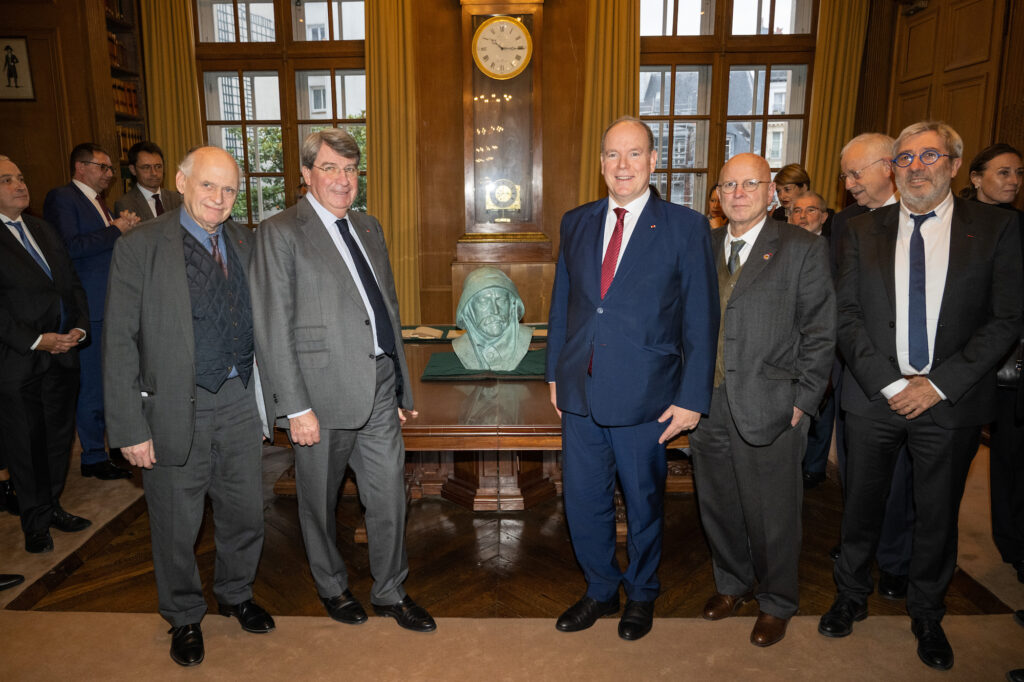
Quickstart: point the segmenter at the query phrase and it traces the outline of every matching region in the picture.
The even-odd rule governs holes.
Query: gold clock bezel
[[[474,33],[471,42],[471,51],[474,62],[479,70],[488,77],[497,80],[508,80],[514,78],[523,72],[531,62],[533,51],[533,43],[530,31],[522,21],[512,16],[503,15],[491,17],[481,23]],[[527,43],[527,53],[523,61],[516,70],[506,73],[496,73],[481,62],[477,52],[477,45],[483,31],[493,24],[502,22],[514,24],[525,35]]]

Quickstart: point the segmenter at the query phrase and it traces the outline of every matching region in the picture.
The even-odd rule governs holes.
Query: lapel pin
[[[965,235],[969,238],[975,238],[975,235],[969,233]]]
[[[651,226],[650,224],[650,229],[655,229],[656,226],[653,223]]]
[[[773,254],[769,252],[770,253],[767,253],[763,254],[763,260],[768,261],[771,259]]]

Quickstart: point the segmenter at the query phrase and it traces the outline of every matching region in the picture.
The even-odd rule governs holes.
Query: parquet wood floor
[[[407,532],[410,573],[405,589],[437,617],[555,617],[582,594],[586,586],[574,558],[560,500],[551,500],[525,512],[475,514],[441,498],[424,498],[410,503]],[[147,515],[141,503],[125,514],[139,514],[121,532],[34,604],[20,604],[20,608],[63,611],[157,612],[157,598],[152,572]],[[289,463],[289,453],[282,451],[265,457],[266,541],[255,587],[255,599],[275,615],[325,616],[305,560],[294,498],[274,497],[271,491],[274,480]],[[666,501],[665,542],[660,574],[663,590],[655,611],[659,617],[697,617],[713,588],[710,555],[700,524],[693,494],[671,494]],[[838,541],[840,514],[840,492],[837,483],[829,481],[805,495],[803,551],[801,557],[801,614],[814,616],[827,610],[833,598],[832,563],[826,552]],[[366,604],[371,586],[366,547],[352,541],[360,513],[357,499],[346,496],[338,508],[338,542],[348,567],[352,592]],[[1007,613],[1011,610],[967,575],[957,571],[947,599],[949,615]],[[208,514],[197,544],[198,560],[212,614],[216,609],[211,590],[214,558],[213,527]],[[904,615],[904,603],[872,597],[868,607],[873,615]],[[756,604],[746,604],[740,615],[756,615]],[[625,549],[620,547],[620,561],[625,564]]]

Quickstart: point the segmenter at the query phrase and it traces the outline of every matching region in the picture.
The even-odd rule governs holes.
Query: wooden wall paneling
[[[931,102],[931,83],[927,81],[915,88],[894,93],[891,106],[892,110],[891,121],[887,127],[888,133],[894,137],[905,127],[911,123],[929,118]]]
[[[1020,149],[1024,148],[1024,69],[1019,68],[1024,62],[1024,42],[1021,38],[1024,34],[1024,3],[1009,3],[1005,14],[1006,20],[1001,41],[1003,48],[997,105],[994,141],[1006,142]],[[1015,203],[1018,208],[1024,208],[1024,192],[1020,192]]]
[[[949,71],[987,62],[992,56],[993,51],[998,52],[1000,48],[997,35],[995,42],[988,40],[988,36],[992,35],[994,26],[998,23],[995,19],[996,0],[967,0],[963,2],[953,3],[949,9],[947,21],[952,29],[948,34],[948,42],[944,42],[944,70]]]
[[[869,12],[868,26],[862,63],[855,118],[854,135],[866,132],[888,132],[888,116],[891,76],[893,71],[894,55],[894,41],[897,11],[897,5],[889,0],[872,0]]]
[[[939,26],[938,10],[934,9],[930,12],[922,12],[906,19],[906,28],[897,34],[897,52],[898,58],[896,76],[897,82],[903,82],[931,75],[934,69],[936,48]]]
[[[969,174],[966,168],[977,153],[992,142],[992,127],[970,123],[992,120],[990,111],[994,102],[987,73],[980,73],[944,85],[940,92],[939,100],[936,105],[936,118],[949,122],[960,134],[964,144],[964,164],[957,178],[966,186]],[[963,185],[955,183],[954,190],[958,189]]]

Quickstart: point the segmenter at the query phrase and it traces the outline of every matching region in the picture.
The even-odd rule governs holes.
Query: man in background
[[[149,140],[134,144],[128,151],[129,170],[135,179],[133,188],[120,197],[115,203],[115,215],[126,211],[134,213],[143,221],[154,218],[181,205],[181,198],[179,192],[164,190],[163,185],[165,171],[163,153],[159,146]]]

